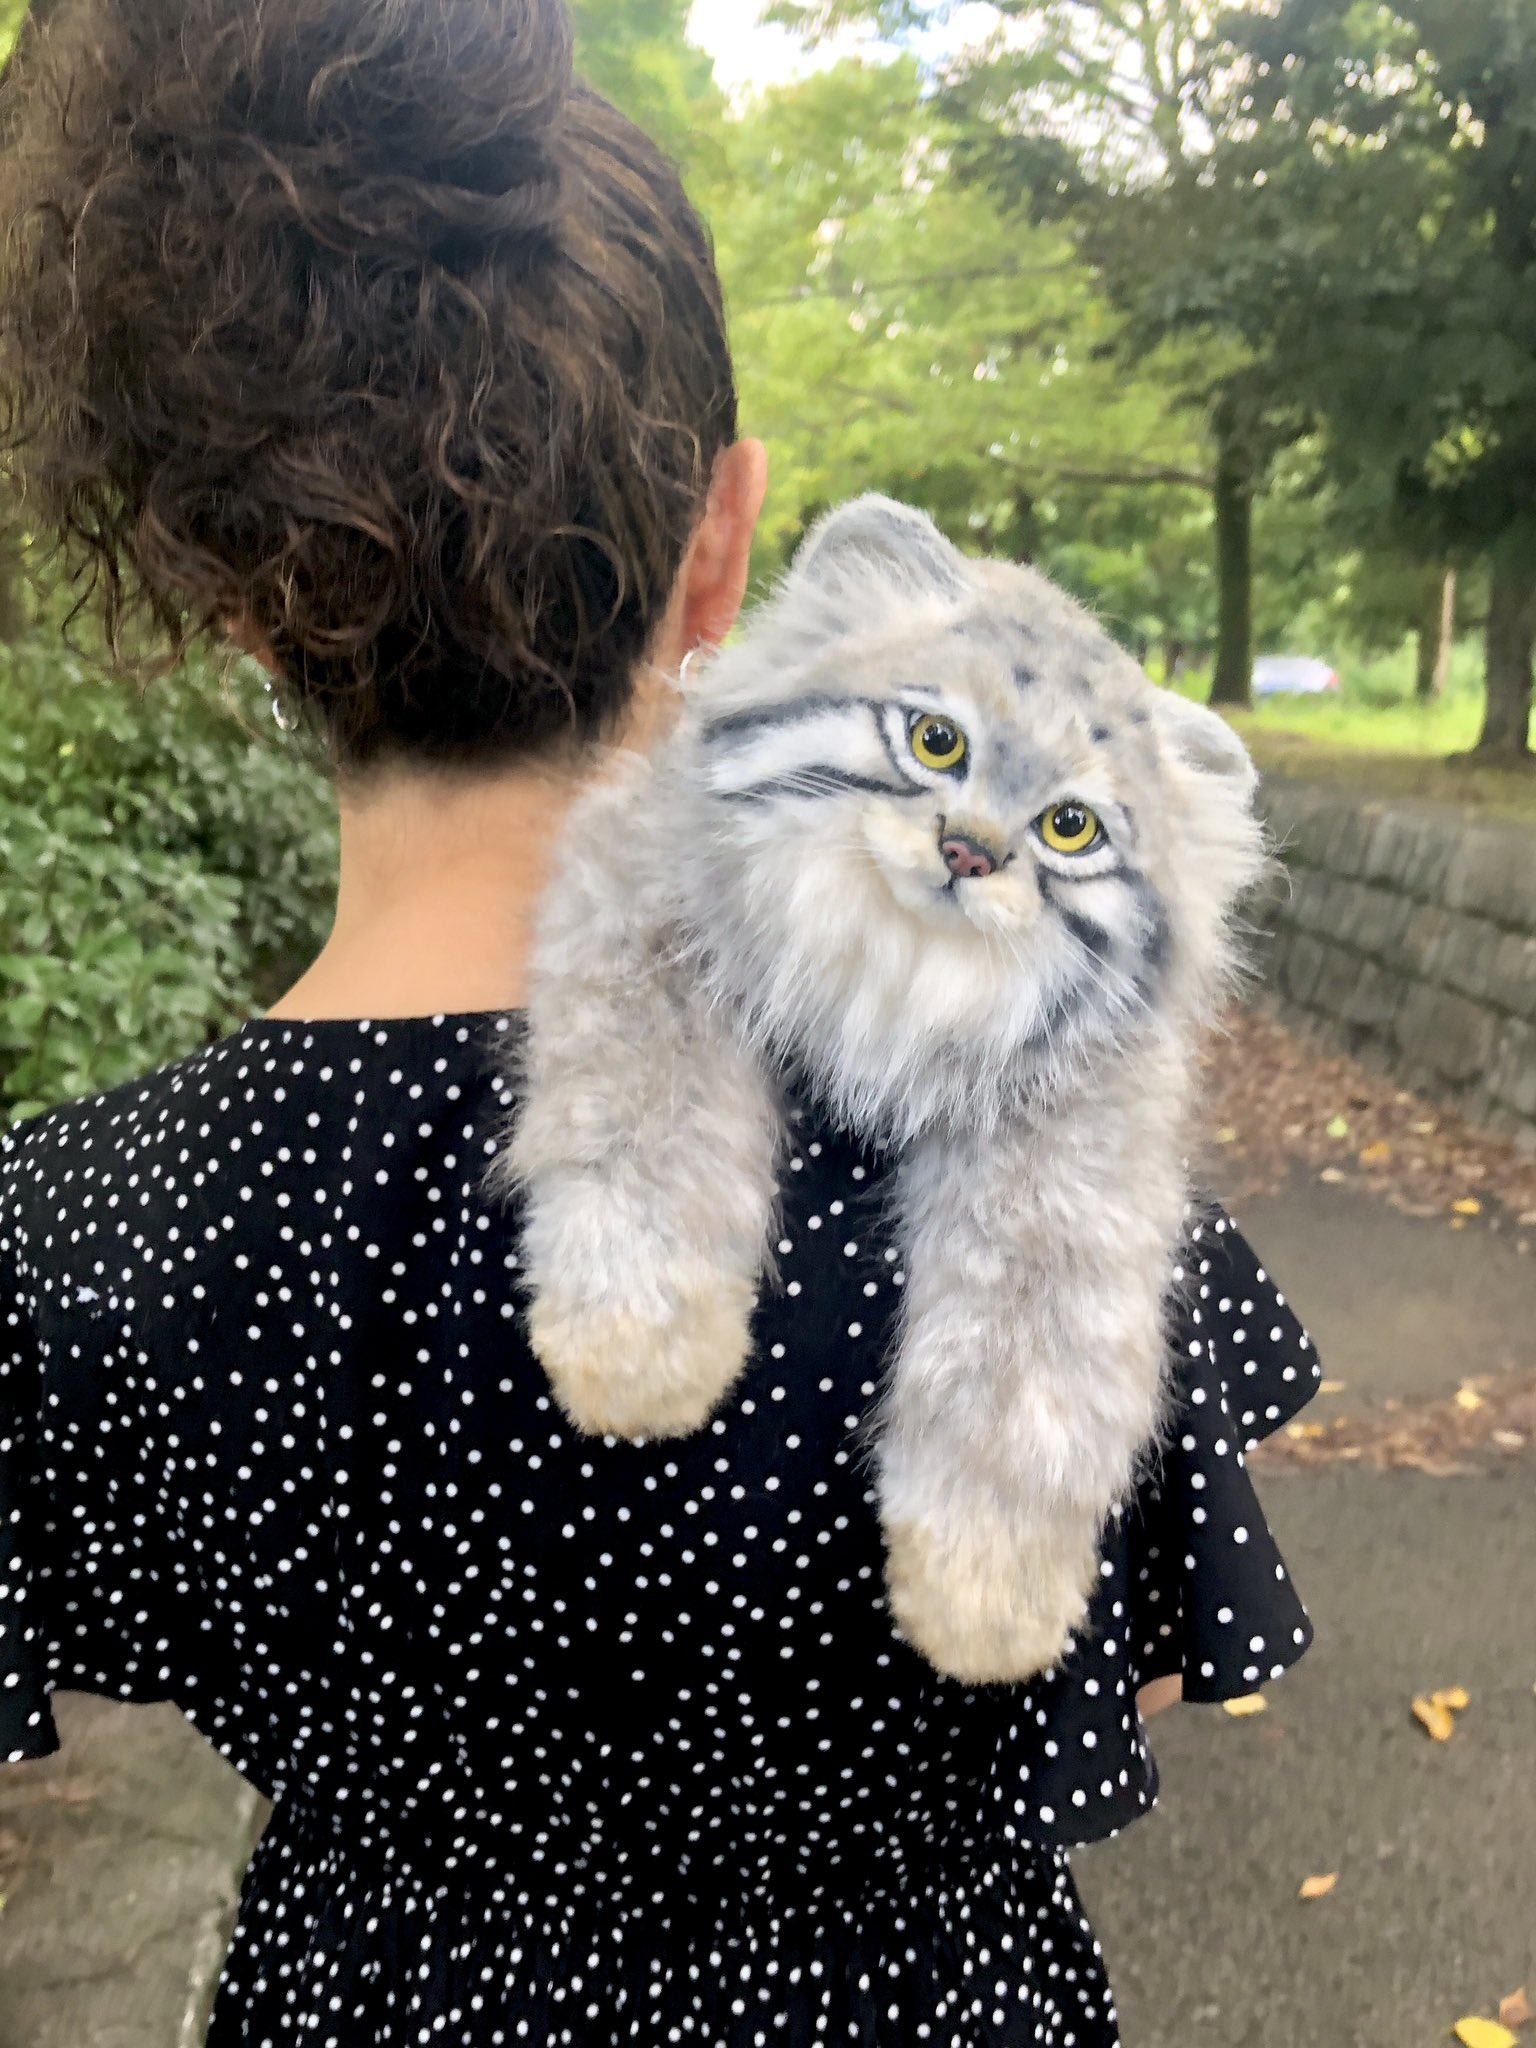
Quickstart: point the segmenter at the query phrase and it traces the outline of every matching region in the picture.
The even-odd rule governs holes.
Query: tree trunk
[[[1450,665],[1455,643],[1457,615],[1458,575],[1456,566],[1446,566],[1441,585],[1441,617],[1438,655],[1433,678],[1433,686],[1437,694],[1443,692],[1449,679]]]
[[[1215,528],[1218,599],[1218,641],[1210,700],[1211,704],[1249,708],[1252,704],[1253,637],[1252,614],[1252,520],[1253,482],[1251,458],[1235,429],[1229,404],[1219,402],[1215,419],[1219,450],[1215,486]]]
[[[1428,701],[1443,692],[1448,675],[1450,656],[1454,642],[1457,575],[1453,566],[1431,579],[1426,578],[1417,625],[1416,697],[1421,701]]]
[[[1162,656],[1163,682],[1168,685],[1172,684],[1183,670],[1186,658],[1186,648],[1183,640],[1171,635],[1164,635]]]
[[[1533,646],[1536,642],[1536,558],[1525,551],[1506,547],[1495,554],[1491,574],[1486,633],[1486,708],[1483,729],[1474,752],[1481,759],[1527,762],[1532,759],[1529,740],[1533,690]]]

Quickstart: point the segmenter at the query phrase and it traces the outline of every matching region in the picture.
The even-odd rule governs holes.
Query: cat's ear
[[[1242,803],[1250,803],[1257,789],[1259,776],[1248,750],[1234,729],[1217,713],[1168,689],[1157,689],[1157,715],[1162,732],[1179,755],[1194,768],[1225,782]]]
[[[966,559],[924,512],[879,494],[866,494],[835,509],[813,527],[794,559],[791,578],[820,584],[840,582],[870,571],[908,587],[959,597],[965,589]]]

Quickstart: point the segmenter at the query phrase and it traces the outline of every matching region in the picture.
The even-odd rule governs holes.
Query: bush
[[[0,1114],[13,1118],[118,1083],[224,1035],[275,998],[315,951],[333,900],[336,855],[332,799],[318,766],[278,729],[255,672],[194,663],[141,694],[93,669],[41,630],[0,655]]]

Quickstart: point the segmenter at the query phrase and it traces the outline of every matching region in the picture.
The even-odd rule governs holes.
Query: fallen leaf
[[[1521,1432],[1504,1429],[1495,1429],[1492,1433],[1491,1440],[1502,1449],[1512,1451],[1523,1449],[1528,1440]]]
[[[1473,2016],[1458,2021],[1452,2031],[1465,2048],[1518,2048],[1517,2037],[1509,2028],[1495,2021]]]
[[[1500,2001],[1498,2015],[1500,2022],[1508,2027],[1518,2029],[1528,2024],[1536,2015],[1536,2011],[1530,2004],[1525,1987],[1523,1986]]]
[[[1430,1695],[1431,1705],[1458,1712],[1466,1709],[1470,1703],[1470,1696],[1464,1688],[1458,1687],[1437,1690]]]
[[[1245,1718],[1267,1712],[1268,1700],[1261,1692],[1229,1699],[1222,1702],[1223,1711],[1231,1718]]]
[[[1327,1135],[1336,1139],[1342,1139],[1348,1137],[1350,1130],[1349,1120],[1340,1115],[1336,1115],[1326,1126]]]
[[[1359,1163],[1363,1166],[1374,1166],[1384,1164],[1392,1159],[1392,1145],[1384,1140],[1379,1140],[1365,1146],[1359,1153]]]
[[[1320,1181],[1329,1184],[1339,1184],[1344,1182],[1346,1178],[1345,1174],[1336,1168],[1325,1168],[1320,1174]]]
[[[1456,1406],[1464,1412],[1475,1413],[1486,1405],[1484,1398],[1474,1387],[1465,1384],[1458,1389],[1454,1398]]]
[[[1453,1457],[1426,1453],[1405,1447],[1397,1452],[1393,1462],[1404,1469],[1415,1470],[1436,1478],[1461,1476],[1470,1468]]]
[[[1511,1221],[1525,1214],[1524,1231],[1536,1230],[1536,1155],[1518,1153],[1511,1140],[1482,1131],[1454,1109],[1435,1106],[1369,1072],[1344,1054],[1332,1054],[1292,1033],[1263,1011],[1234,1010],[1227,1020],[1214,1070],[1210,1129],[1231,1127],[1242,1133],[1238,1146],[1211,1149],[1225,1164],[1228,1200],[1246,1201],[1278,1189],[1290,1164],[1300,1165],[1313,1176],[1329,1165],[1347,1168],[1351,1188],[1363,1178],[1395,1207],[1448,1219],[1456,1199],[1481,1198],[1484,1228],[1496,1202]],[[1359,1150],[1376,1142],[1391,1144],[1391,1161],[1368,1169],[1357,1164]],[[1347,1121],[1351,1135],[1342,1141],[1327,1133],[1335,1117]]]
[[[1434,1741],[1443,1742],[1450,1740],[1454,1731],[1454,1720],[1449,1708],[1421,1696],[1413,1698],[1411,1710],[1414,1716],[1426,1730]]]
[[[1471,1197],[1464,1197],[1454,1202],[1452,1206],[1455,1214],[1463,1216],[1475,1216],[1482,1213],[1482,1204],[1478,1199]]]
[[[1230,1145],[1238,1142],[1238,1132],[1234,1127],[1228,1126],[1219,1130],[1217,1134],[1218,1142],[1224,1145]]]
[[[1317,1390],[1320,1394],[1333,1395],[1341,1393],[1346,1390],[1346,1382],[1334,1379],[1324,1379],[1319,1382]]]
[[[1301,1900],[1314,1900],[1325,1896],[1333,1890],[1338,1882],[1339,1872],[1308,1876],[1301,1884],[1298,1895]]]
[[[1315,1440],[1328,1435],[1327,1428],[1323,1424],[1298,1422],[1287,1425],[1286,1434],[1297,1440]]]

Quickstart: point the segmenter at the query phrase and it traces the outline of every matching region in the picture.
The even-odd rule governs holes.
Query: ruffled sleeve
[[[1315,1351],[1295,1313],[1228,1215],[1208,1205],[1192,1226],[1180,1286],[1175,1397],[1161,1459],[1138,1495],[1126,1527],[1133,1648],[1138,1684],[1178,1672],[1188,1701],[1219,1701],[1249,1692],[1295,1663],[1311,1641],[1311,1627],[1273,1539],[1248,1472],[1246,1453],[1310,1401],[1322,1373]]]
[[[1001,1807],[1014,1813],[1004,1832],[1065,1848],[1106,1838],[1148,1811],[1157,1796],[1156,1769],[1136,1707],[1138,1691],[1154,1679],[1180,1674],[1187,1701],[1211,1702],[1250,1693],[1297,1661],[1312,1641],[1311,1623],[1290,1580],[1247,1470],[1247,1451],[1310,1400],[1322,1373],[1313,1346],[1283,1296],[1224,1210],[1204,1203],[1191,1219],[1175,1300],[1173,1389],[1164,1438],[1134,1499],[1107,1528],[1098,1587],[1087,1625],[1069,1659],[1010,1700],[993,1792]]]
[[[39,1370],[15,1269],[13,1229],[0,1206],[0,1762],[14,1762],[51,1755],[58,1747],[51,1709],[33,1551],[40,1516],[34,1454],[39,1428]]]

